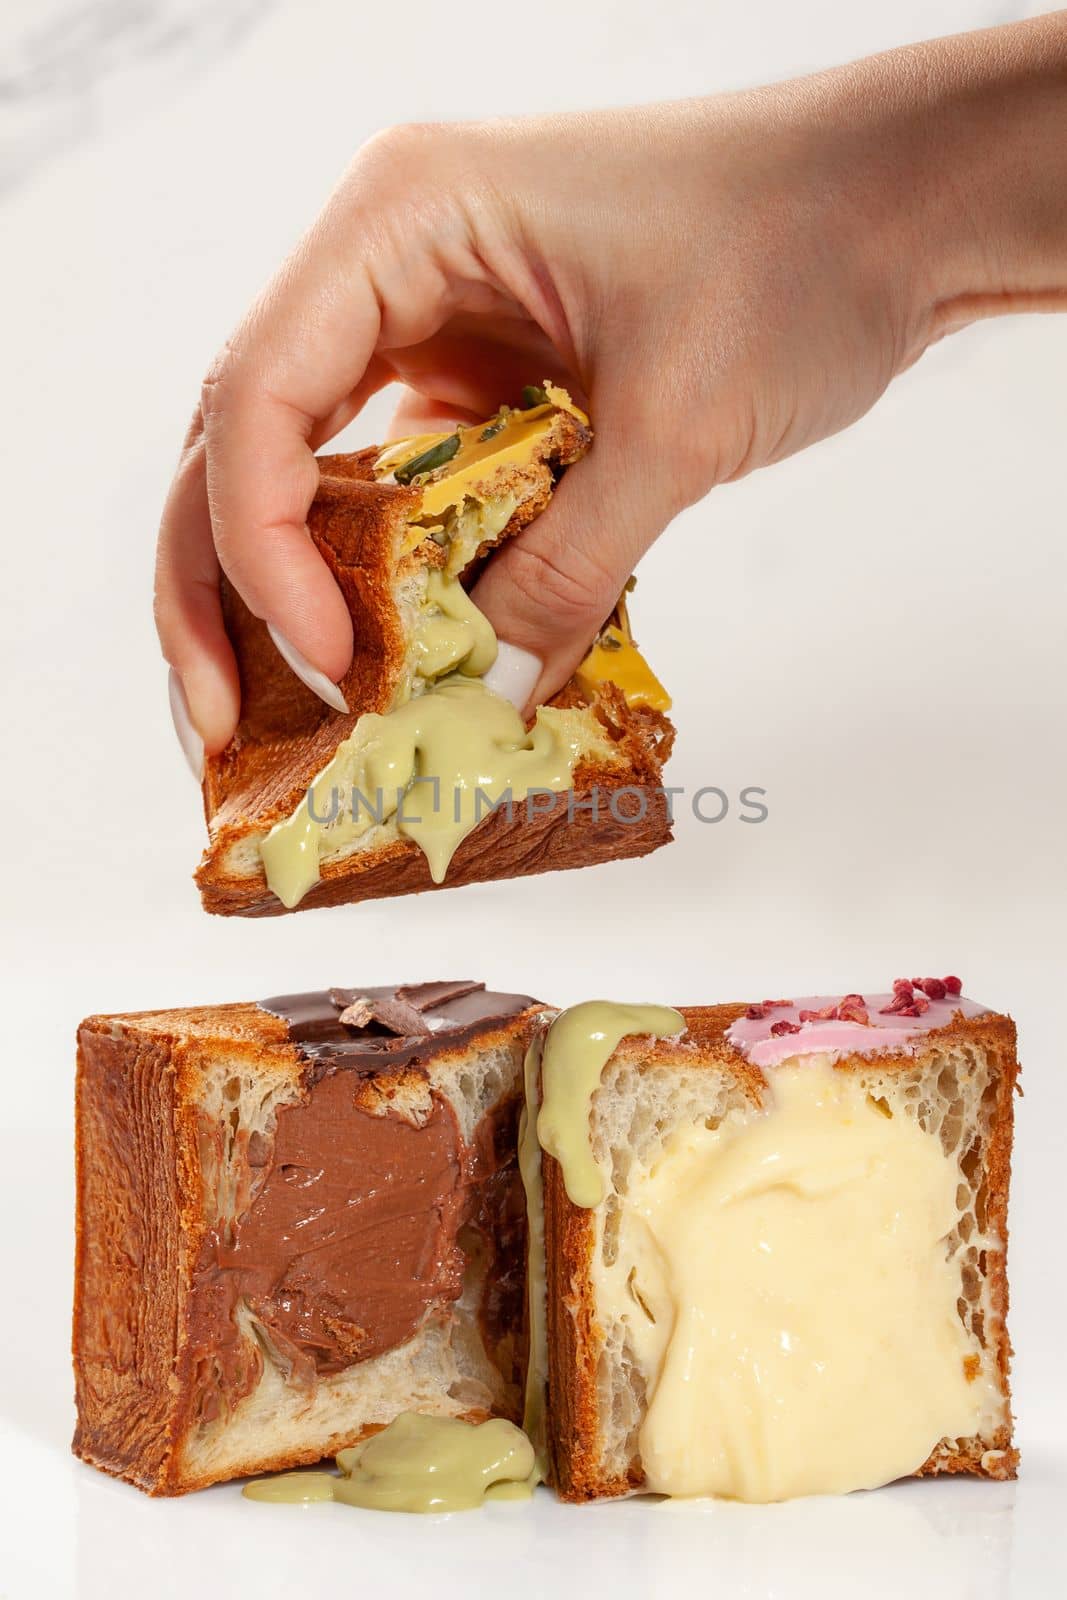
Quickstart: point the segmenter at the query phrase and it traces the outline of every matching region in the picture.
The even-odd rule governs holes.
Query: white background
[[[357,1],[9,0],[0,23],[3,258],[3,684],[4,1132],[0,1595],[303,1594],[388,1583],[390,1590],[673,1593],[695,1583],[733,1594],[1028,1596],[1054,1592],[1067,1473],[1063,1376],[1064,908],[1064,377],[1067,319],[1005,320],[937,347],[851,432],[712,498],[680,519],[644,564],[633,613],[642,646],[674,691],[679,740],[671,782],[768,789],[769,821],[702,826],[683,814],[675,846],[642,862],[259,923],[205,918],[189,877],[202,845],[199,801],[172,736],[150,612],[152,546],[161,500],[204,367],[252,295],[305,227],[359,141],[386,123],[676,97],[779,77],[922,36],[1025,14],[1027,7],[967,0],[709,0],[361,5]],[[289,988],[469,974],[562,1003],[599,994],[680,1002],[878,987],[911,972],[960,972],[971,994],[1017,1017],[1025,1068],[1012,1207],[1014,1388],[1024,1466],[1017,1486],[929,1484],[778,1508],[619,1506],[576,1512],[539,1502],[445,1522],[249,1505],[231,1487],[175,1503],[154,1503],[72,1461],[68,1346],[73,1032],[83,1013],[254,997]],[[356,430],[361,443],[379,434],[381,405]]]

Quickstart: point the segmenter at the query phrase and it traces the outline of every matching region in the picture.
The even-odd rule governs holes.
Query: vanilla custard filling
[[[682,1128],[669,1137],[649,1166],[632,1171],[621,1207],[618,1248],[610,1265],[604,1260],[600,1214],[594,1273],[598,1304],[608,1319],[622,1322],[649,1396],[638,1444],[648,1490],[674,1496],[722,1496],[757,1502],[875,1487],[916,1471],[942,1439],[973,1436],[1000,1404],[980,1347],[960,1320],[961,1267],[947,1245],[958,1218],[959,1164],[910,1117],[887,1115],[850,1073],[835,1072],[827,1055],[784,1062],[768,1075],[770,1106],[763,1114]]]

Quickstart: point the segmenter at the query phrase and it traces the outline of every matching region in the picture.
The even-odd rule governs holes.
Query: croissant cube
[[[409,1409],[472,1419],[520,1415],[524,1214],[515,1153],[523,1052],[538,1007],[526,996],[489,994],[476,983],[445,983],[203,1008],[87,1019],[79,1031],[77,1099],[77,1244],[74,1337],[78,1456],[154,1494],[175,1494],[237,1476],[320,1460]],[[342,1025],[339,1014],[359,1001],[373,1008],[363,1026]]]

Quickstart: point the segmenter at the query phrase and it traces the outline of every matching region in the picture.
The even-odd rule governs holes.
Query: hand
[[[501,637],[542,661],[533,703],[557,689],[580,659],[636,562],[678,511],[719,484],[780,459],[860,417],[896,375],[946,331],[993,311],[1063,304],[1067,273],[1067,168],[1062,131],[1067,105],[1067,14],[913,48],[790,84],[702,101],[517,122],[394,128],[362,149],[310,233],[242,323],[210,372],[163,515],[155,613],[188,743],[221,750],[237,725],[240,691],[217,595],[220,567],[327,699],[348,666],[352,644],[349,612],[305,528],[318,477],[314,452],[356,415],[372,392],[397,379],[405,386],[394,434],[484,417],[528,382],[555,378],[591,409],[598,438],[591,455],[565,475],[548,511],[490,562],[475,595]]]

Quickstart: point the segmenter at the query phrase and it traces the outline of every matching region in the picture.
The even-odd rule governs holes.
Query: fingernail
[[[321,671],[315,667],[272,624],[268,624],[268,632],[279,653],[297,677],[326,704],[338,712],[346,713],[349,709],[347,703],[338,686]]]
[[[203,742],[192,721],[184,688],[175,670],[171,668],[169,672],[168,693],[171,712],[176,734],[184,755],[196,781],[201,784],[204,774],[204,747]]]
[[[498,645],[497,658],[483,678],[484,684],[492,691],[511,702],[520,712],[525,706],[542,673],[543,663],[537,656],[530,652],[501,640]]]

